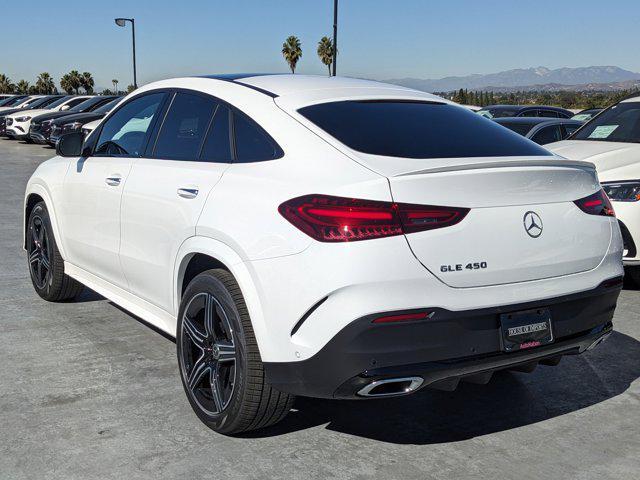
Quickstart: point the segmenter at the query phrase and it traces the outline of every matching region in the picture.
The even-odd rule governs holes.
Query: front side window
[[[586,124],[572,136],[572,140],[603,141],[633,143],[640,143],[640,102],[624,102],[616,105],[603,112]]]
[[[517,116],[522,117],[538,117],[539,115],[539,111],[535,109],[529,109],[531,110],[526,110]]]
[[[216,102],[212,98],[177,92],[170,106],[159,133],[154,149],[153,156],[157,158],[176,160],[197,160],[200,148],[216,106]]]
[[[234,113],[234,126],[236,153],[236,162],[243,163],[270,160],[280,157],[277,147],[260,127],[254,122],[243,114],[236,111]]]
[[[147,132],[154,117],[158,111],[165,96],[165,93],[155,93],[135,98],[127,103],[106,120],[99,136],[94,154],[101,156],[140,156],[146,144]]]
[[[461,107],[446,104],[420,101],[377,100],[373,101],[341,101],[307,106],[299,110],[300,114],[351,149],[368,154],[392,157],[415,158],[437,158],[515,156],[550,156],[548,152],[530,141],[490,120]]]

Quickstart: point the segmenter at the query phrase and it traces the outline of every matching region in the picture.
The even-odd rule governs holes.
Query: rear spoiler
[[[495,168],[518,167],[550,167],[573,168],[595,170],[595,164],[585,161],[569,160],[558,158],[553,159],[539,160],[502,160],[480,161],[471,163],[446,166],[440,166],[402,173],[395,175],[396,177],[456,171]]]

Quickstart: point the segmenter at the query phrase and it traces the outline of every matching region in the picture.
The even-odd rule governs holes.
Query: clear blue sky
[[[333,0],[173,0],[117,0],[74,2],[32,0],[27,3],[3,1],[0,7],[2,46],[0,50],[0,73],[8,74],[14,82],[24,78],[32,83],[39,72],[49,71],[57,81],[62,74],[72,69],[93,72],[97,87],[111,87],[111,78],[118,78],[121,88],[132,82],[130,27],[118,28],[112,20],[119,15],[136,19],[138,78],[140,84],[171,76],[232,72],[285,72],[287,67],[280,53],[282,42],[292,33],[302,40],[303,56],[298,66],[298,72],[320,74],[326,71],[315,53],[317,42],[322,35],[331,35]],[[554,68],[565,66],[615,65],[640,72],[640,56],[636,53],[640,40],[640,1],[565,0],[504,1],[500,0],[340,0],[339,35],[339,74],[380,79],[405,77],[434,78],[539,66]]]

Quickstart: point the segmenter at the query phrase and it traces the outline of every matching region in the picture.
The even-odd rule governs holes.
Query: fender
[[[59,251],[63,259],[67,259],[65,252],[64,245],[60,231],[54,204],[50,192],[45,183],[37,179],[31,179],[26,188],[23,204],[23,219],[22,240],[23,250],[26,246],[26,232],[28,219],[26,216],[27,200],[31,194],[35,194],[41,197],[44,201],[48,211],[53,231],[55,241]]]
[[[174,268],[174,283],[173,287],[174,295],[173,302],[174,316],[177,318],[181,297],[181,287],[187,265],[192,257],[196,254],[208,255],[223,263],[235,278],[240,288],[248,310],[260,352],[263,357],[265,347],[269,342],[269,337],[258,293],[255,287],[254,281],[247,266],[238,253],[226,244],[218,240],[201,236],[193,236],[184,241],[178,251]]]

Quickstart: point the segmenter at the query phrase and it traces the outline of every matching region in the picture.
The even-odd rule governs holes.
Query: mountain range
[[[613,90],[624,89],[636,85],[640,82],[640,73],[630,71],[614,66],[591,66],[587,67],[550,69],[545,67],[539,67],[523,69],[516,69],[490,74],[476,74],[465,76],[453,76],[437,79],[404,78],[388,80],[388,82],[407,87],[429,92],[446,92],[460,89],[501,91],[520,90]]]

